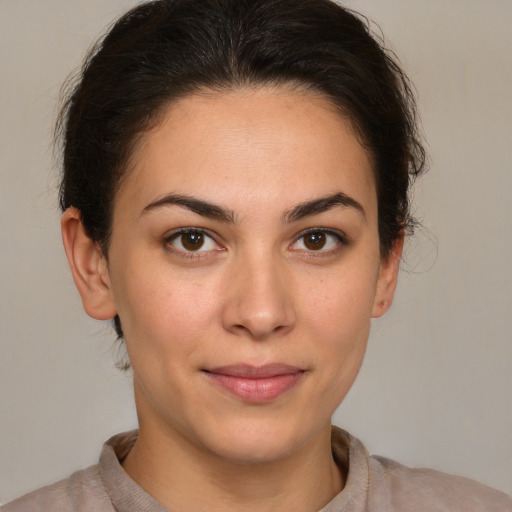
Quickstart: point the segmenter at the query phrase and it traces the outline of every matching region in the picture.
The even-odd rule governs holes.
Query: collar
[[[103,446],[99,462],[99,468],[101,479],[114,507],[117,512],[132,512],[136,510],[142,512],[169,512],[165,508],[144,491],[122,468],[121,464],[137,440],[138,431],[131,431],[113,436]],[[337,465],[343,469],[347,477],[344,489],[318,512],[365,512],[367,508],[370,485],[370,459],[367,451],[360,441],[345,431],[337,427],[332,426],[331,441],[333,457]]]

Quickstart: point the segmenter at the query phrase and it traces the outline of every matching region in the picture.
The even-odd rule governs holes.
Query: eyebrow
[[[363,217],[366,221],[366,214],[362,205],[357,201],[351,197],[341,192],[340,192],[333,195],[316,199],[299,204],[292,209],[284,213],[283,218],[284,222],[293,222],[304,218],[322,213],[337,207],[345,207],[353,209],[362,214]]]
[[[223,208],[215,204],[187,195],[169,194],[150,203],[143,208],[141,215],[153,210],[169,206],[177,206],[185,208],[199,215],[224,222],[231,223],[236,223],[236,216],[234,212]],[[365,211],[360,203],[351,197],[341,192],[328,196],[301,203],[284,213],[282,217],[282,221],[290,223],[304,218],[322,213],[337,207],[347,207],[353,209],[362,214],[366,221],[366,216]]]
[[[219,206],[206,201],[185,195],[169,194],[146,205],[142,211],[141,215],[153,210],[168,206],[176,205],[182,207],[202,216],[228,223],[235,223],[235,215],[233,211],[227,210]]]

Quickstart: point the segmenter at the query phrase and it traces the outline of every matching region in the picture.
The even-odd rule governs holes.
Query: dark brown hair
[[[417,135],[415,101],[408,80],[395,59],[371,33],[365,19],[329,0],[157,0],[139,5],[120,18],[90,52],[78,78],[66,97],[57,126],[62,145],[63,173],[60,191],[60,203],[62,210],[74,205],[81,213],[81,219],[90,237],[100,243],[107,256],[114,196],[137,138],[157,121],[159,114],[168,103],[200,89],[227,90],[250,86],[291,84],[319,92],[328,98],[352,124],[373,160],[378,198],[378,219],[381,253],[385,258],[398,238],[414,225],[409,213],[408,191],[411,180],[424,169],[425,155]],[[117,334],[122,337],[120,321],[115,318]]]

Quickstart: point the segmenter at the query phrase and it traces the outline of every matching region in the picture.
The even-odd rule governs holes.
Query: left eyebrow
[[[292,209],[284,213],[283,217],[283,221],[288,222],[293,222],[304,218],[322,213],[337,207],[341,207],[353,209],[360,213],[366,221],[366,214],[362,205],[357,201],[351,197],[341,192],[340,192],[333,195],[316,199],[299,204]]]

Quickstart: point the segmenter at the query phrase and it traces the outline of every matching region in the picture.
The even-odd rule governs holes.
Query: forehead
[[[131,168],[119,190],[120,195],[131,195],[134,201],[155,199],[159,194],[174,193],[190,194],[231,201],[230,208],[256,198],[267,203],[272,199],[284,203],[288,199],[300,202],[312,196],[341,192],[357,195],[360,202],[371,202],[375,200],[375,187],[371,161],[365,148],[361,145],[350,124],[327,98],[319,94],[301,90],[262,87],[255,89],[243,89],[227,92],[206,91],[184,97],[168,106],[162,113],[156,126],[140,138],[131,158]]]

